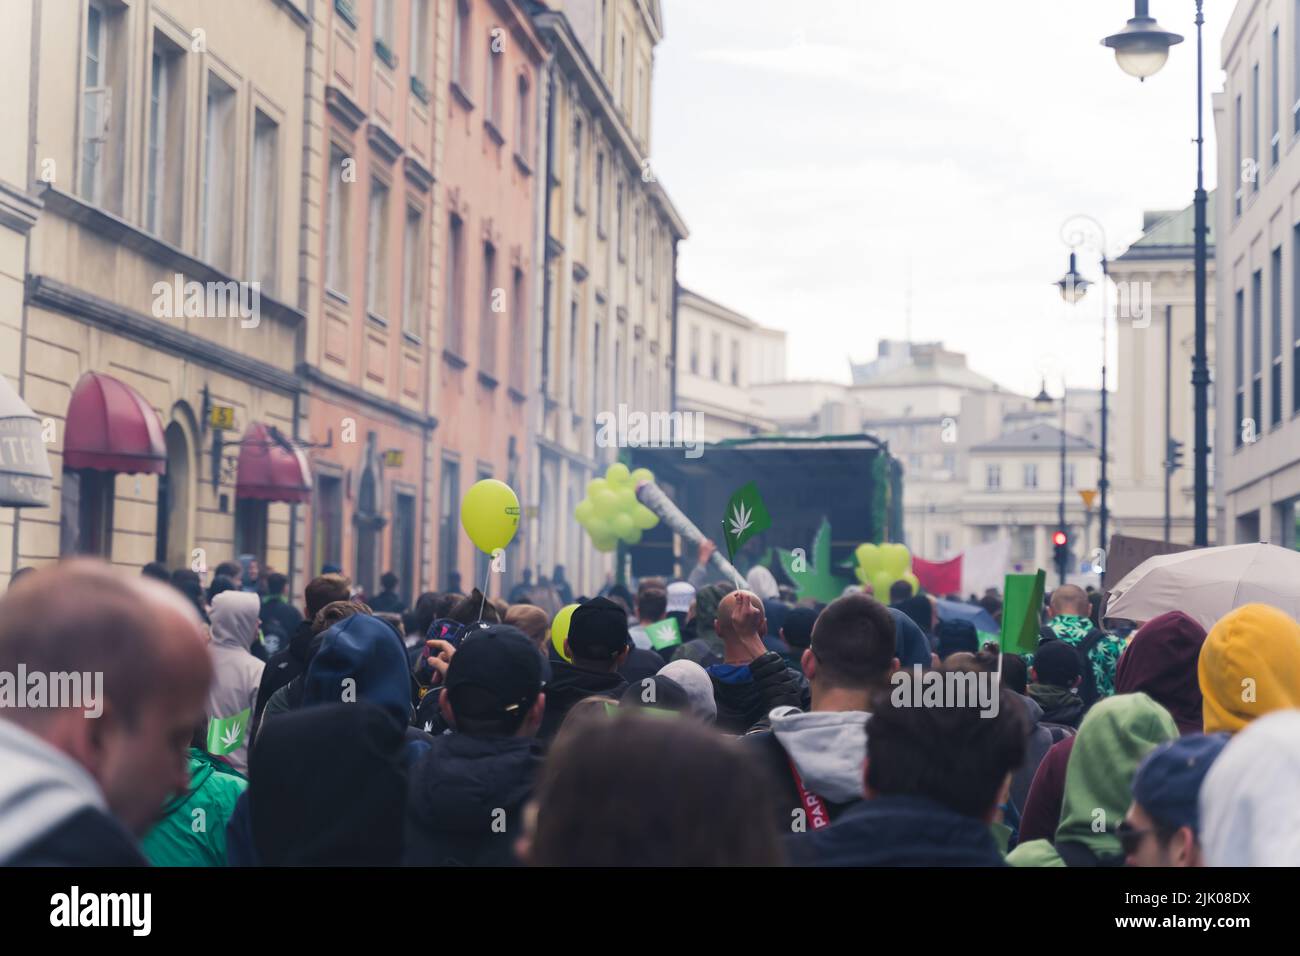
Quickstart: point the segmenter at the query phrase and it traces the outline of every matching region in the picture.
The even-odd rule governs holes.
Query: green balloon
[[[574,515],[575,519],[581,524],[585,526],[594,514],[594,507],[592,503],[589,499],[584,499],[576,505]]]
[[[634,525],[641,530],[648,530],[656,526],[659,520],[657,515],[648,508],[639,503],[632,511],[632,517]]]
[[[633,532],[637,530],[633,524],[631,516],[625,513],[617,513],[610,522],[610,527],[618,537],[626,540],[632,536]]]
[[[606,480],[610,483],[617,485],[624,485],[631,481],[631,475],[626,465],[621,462],[615,462],[608,467],[606,474]]]
[[[882,562],[883,558],[880,547],[873,543],[868,542],[859,545],[855,552],[858,563],[865,575],[867,580],[872,580],[877,572],[884,570]]]
[[[614,492],[603,487],[592,494],[591,501],[595,512],[599,517],[610,518],[619,511],[617,498]]]

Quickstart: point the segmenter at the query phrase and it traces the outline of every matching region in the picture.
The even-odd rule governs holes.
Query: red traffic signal
[[[1065,531],[1061,530],[1057,530],[1052,537],[1053,544],[1059,547],[1064,546],[1067,542],[1067,535]]]

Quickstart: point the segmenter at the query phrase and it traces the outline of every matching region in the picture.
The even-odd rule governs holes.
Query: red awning
[[[114,377],[99,372],[86,372],[77,382],[69,403],[65,426],[63,467],[74,469],[93,469],[111,472],[163,474],[166,470],[166,449],[162,425],[153,407],[134,389]]]
[[[236,497],[300,503],[309,501],[312,487],[308,465],[301,449],[276,440],[267,426],[258,422],[250,424],[240,444],[236,490]]]

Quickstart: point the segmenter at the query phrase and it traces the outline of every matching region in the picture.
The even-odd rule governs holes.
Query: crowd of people
[[[477,589],[421,593],[408,608],[391,572],[377,595],[360,594],[340,568],[325,566],[298,596],[249,556],[218,566],[210,576],[150,564],[137,579],[96,561],[74,560],[16,576],[0,606],[0,864],[15,865],[257,866],[262,865],[703,865],[1168,866],[1300,864],[1300,623],[1260,603],[1235,608],[1207,631],[1177,608],[1131,628],[1102,627],[1098,595],[1064,584],[1045,601],[1033,654],[1004,653],[964,618],[939,619],[936,601],[901,581],[885,596],[854,586],[829,604],[801,598],[761,564],[736,581],[718,580],[706,547],[683,580],[649,578],[574,597],[561,569],[492,599]],[[102,675],[101,712],[5,700],[3,675]],[[991,685],[994,707],[928,690]],[[992,593],[966,599],[998,621],[1002,603]]]

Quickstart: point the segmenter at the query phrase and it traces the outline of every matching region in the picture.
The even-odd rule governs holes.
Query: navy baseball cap
[[[1230,739],[1227,733],[1191,734],[1162,744],[1150,752],[1139,765],[1132,784],[1133,798],[1154,821],[1173,830],[1185,826],[1199,832],[1198,799],[1201,785],[1209,769]]]

